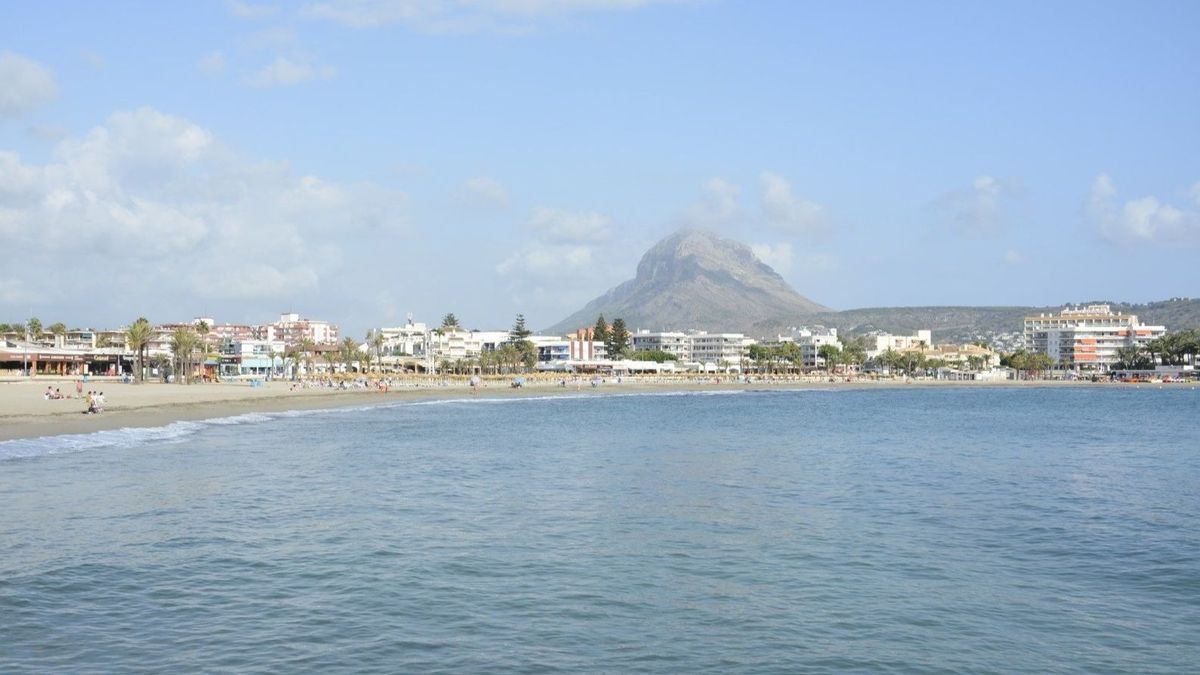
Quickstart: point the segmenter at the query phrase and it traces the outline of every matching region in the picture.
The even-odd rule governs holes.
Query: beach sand
[[[527,378],[526,387],[511,389],[508,378],[487,379],[474,395],[464,378],[447,382],[432,379],[406,380],[385,393],[374,389],[293,388],[290,382],[274,381],[253,388],[247,383],[195,384],[187,385],[158,383],[125,384],[115,379],[92,378],[83,390],[104,391],[107,406],[102,414],[83,414],[87,404],[81,399],[44,400],[47,385],[61,390],[64,395],[75,396],[75,379],[42,377],[29,380],[0,381],[0,441],[135,427],[156,427],[182,420],[202,420],[255,412],[271,412],[380,404],[401,400],[438,399],[473,396],[511,396],[632,393],[780,388],[878,388],[904,386],[1117,386],[1121,385],[1060,382],[994,382],[880,381],[830,382],[823,377],[804,380],[755,380],[751,385],[726,378],[652,379],[625,378],[620,384],[610,377],[598,388],[569,380],[566,388],[559,386],[560,378]]]

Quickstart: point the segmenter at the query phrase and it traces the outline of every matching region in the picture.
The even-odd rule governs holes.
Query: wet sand
[[[601,395],[605,394],[779,388],[877,388],[911,386],[1119,386],[1123,385],[1049,381],[948,382],[944,381],[863,380],[830,382],[827,378],[758,380],[748,384],[722,378],[626,378],[619,385],[611,377],[595,389],[586,381],[568,381],[568,387],[559,386],[561,378],[527,379],[526,387],[511,389],[508,378],[487,379],[474,395],[464,377],[453,381],[405,380],[386,392],[370,389],[293,388],[290,382],[274,381],[255,388],[246,383],[194,384],[190,385],[156,383],[124,384],[115,379],[93,378],[83,389],[105,392],[106,408],[102,414],[84,414],[85,400],[75,398],[75,380],[41,377],[31,380],[0,381],[0,441],[135,427],[158,427],[175,421],[211,419],[253,412],[271,412],[380,404],[401,400],[438,399],[473,396],[535,396],[574,394]],[[44,400],[47,385],[73,398]]]

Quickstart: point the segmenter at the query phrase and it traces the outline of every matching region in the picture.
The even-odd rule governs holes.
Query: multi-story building
[[[258,327],[256,338],[262,340],[283,342],[290,347],[297,346],[307,339],[316,344],[336,344],[339,339],[339,327],[326,321],[302,318],[298,313],[286,313],[280,315],[279,321]]]
[[[430,332],[425,323],[413,322],[410,314],[403,326],[381,328],[380,333],[383,339],[382,353],[392,356],[402,356],[423,357],[429,352]]]
[[[572,335],[568,336],[569,359],[573,361],[595,361],[603,359],[607,353],[603,342],[595,340],[593,327],[580,328]]]
[[[691,337],[685,333],[668,331],[652,332],[648,330],[639,330],[631,336],[631,345],[634,351],[659,351],[673,355],[678,362],[684,363],[692,361],[691,348]]]
[[[906,351],[914,349],[924,349],[933,347],[931,330],[919,330],[911,335],[893,335],[885,333],[867,336],[867,358],[874,358],[887,351]]]
[[[832,346],[840,350],[841,346],[836,328],[803,328],[795,329],[792,335],[786,336],[778,336],[772,344],[793,343],[799,347],[801,358],[800,364],[804,369],[824,368],[826,364],[819,354],[820,348],[827,345]]]
[[[226,340],[220,349],[220,374],[225,377],[244,375],[267,375],[277,366],[283,366],[282,355],[285,349],[285,343],[281,341],[251,340]]]
[[[701,368],[706,370],[740,368],[742,360],[744,335],[739,333],[710,333],[699,331],[688,335],[690,342],[690,361],[700,364]]]
[[[1024,318],[1024,331],[1026,344],[1032,351],[1047,354],[1062,369],[1108,371],[1119,361],[1118,350],[1124,347],[1143,346],[1166,333],[1165,327],[1141,325],[1136,315],[1114,313],[1109,305],[1100,304],[1074,308],[1068,307],[1056,314],[1043,314]]]

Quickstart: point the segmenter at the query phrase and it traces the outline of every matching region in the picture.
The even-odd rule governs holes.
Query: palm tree
[[[56,346],[63,344],[63,339],[67,331],[67,327],[61,322],[56,322],[49,327],[49,331],[55,335],[56,341]]]
[[[138,367],[136,381],[140,383],[144,381],[144,372],[145,354],[147,347],[153,336],[153,329],[146,317],[139,317],[126,331],[127,348],[136,353]]]
[[[358,344],[353,338],[346,336],[340,345],[339,351],[342,360],[346,367],[346,370],[349,371],[351,363],[359,360],[358,353]]]
[[[368,340],[367,343],[369,347],[374,353],[377,366],[380,372],[382,372],[382,365],[381,361],[382,357],[382,351],[384,343],[384,337],[381,330],[377,330]]]
[[[296,348],[302,356],[305,364],[306,373],[312,369],[313,359],[313,353],[315,348],[315,344],[309,337],[303,337]]]
[[[327,369],[327,375],[331,375],[333,372],[333,367],[337,358],[333,351],[326,351],[322,353],[322,358],[325,362]]]
[[[199,342],[199,336],[190,328],[180,327],[173,332],[171,340],[171,347],[175,362],[178,366],[179,384],[189,384],[193,361],[192,357]]]
[[[26,327],[27,329],[27,341],[35,342],[40,341],[43,331],[43,326],[41,321],[37,317],[33,317],[28,320]]]

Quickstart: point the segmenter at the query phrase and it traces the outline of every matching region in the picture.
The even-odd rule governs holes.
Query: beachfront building
[[[280,315],[280,320],[274,323],[258,326],[255,337],[260,340],[285,343],[289,347],[296,347],[306,340],[318,345],[323,344],[336,344],[339,339],[339,327],[326,321],[303,318],[298,313],[286,313]]]
[[[571,343],[567,338],[556,336],[548,336],[534,335],[529,338],[537,350],[537,359],[539,363],[565,362],[571,360]]]
[[[682,332],[665,331],[653,332],[644,329],[638,331],[631,336],[631,346],[634,351],[658,351],[672,355],[680,363],[685,363],[692,360],[691,351],[691,340],[690,336]]]
[[[1045,313],[1024,318],[1024,332],[1027,346],[1032,351],[1048,355],[1062,369],[1108,371],[1119,361],[1118,350],[1124,347],[1143,346],[1166,333],[1166,327],[1142,325],[1136,315],[1112,312],[1110,305],[1097,304],[1080,307],[1068,307],[1056,314]]]
[[[567,336],[568,343],[569,359],[573,361],[585,362],[603,360],[606,355],[606,350],[602,341],[595,340],[593,327],[577,329],[574,334]]]
[[[429,353],[438,364],[444,361],[454,361],[480,356],[482,345],[480,337],[474,332],[459,328],[449,328],[432,331],[429,335]]]
[[[939,360],[943,362],[949,367],[961,370],[976,371],[989,371],[1000,366],[1001,358],[999,353],[989,348],[974,344],[940,344],[928,350],[923,350],[925,357],[931,360]]]
[[[894,335],[886,333],[876,333],[867,336],[867,358],[875,358],[887,351],[901,352],[916,349],[922,350],[933,347],[932,335],[931,330],[923,329],[909,335]]]
[[[220,348],[220,376],[225,377],[248,376],[266,376],[278,365],[283,364],[280,356],[284,351],[286,346],[283,341],[251,340],[228,340]]]
[[[414,322],[409,314],[404,325],[395,327],[384,327],[379,331],[383,341],[382,353],[389,356],[404,357],[402,356],[423,357],[429,352],[430,332],[426,324],[422,322]]]
[[[690,361],[696,363],[700,369],[708,372],[723,370],[741,369],[745,336],[740,333],[709,333],[702,331],[698,331],[689,334],[690,346]]]

